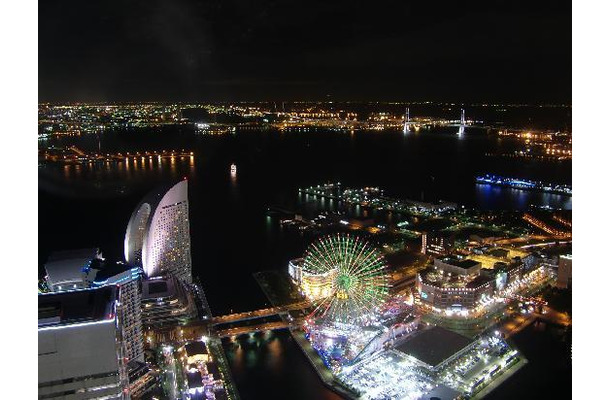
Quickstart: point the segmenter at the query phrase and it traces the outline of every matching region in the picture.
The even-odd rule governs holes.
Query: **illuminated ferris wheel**
[[[364,240],[345,234],[335,234],[323,237],[310,245],[305,254],[303,268],[303,272],[318,278],[317,282],[325,296],[319,296],[313,316],[317,319],[348,323],[362,322],[371,318],[375,312],[387,300],[389,277],[387,273],[387,268],[383,255],[374,247]]]

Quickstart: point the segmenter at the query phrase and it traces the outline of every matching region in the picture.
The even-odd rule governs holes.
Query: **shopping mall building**
[[[476,308],[484,299],[489,298],[520,277],[523,269],[523,263],[517,259],[513,260],[509,263],[497,262],[492,269],[482,269],[480,262],[469,259],[462,259],[456,256],[447,257],[434,259],[434,264],[418,274],[416,282],[417,294],[421,305],[428,306],[439,311],[467,312]]]

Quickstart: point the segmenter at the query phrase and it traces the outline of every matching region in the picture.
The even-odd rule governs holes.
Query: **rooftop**
[[[493,278],[488,276],[480,275],[475,278],[466,284],[466,287],[471,288],[476,288],[488,282],[493,280]]]
[[[187,372],[187,375],[188,387],[192,389],[194,388],[198,388],[203,387],[202,377],[200,371],[195,371],[197,372]]]
[[[445,273],[441,270],[434,267],[429,267],[419,273],[420,276],[423,282],[437,287],[448,288],[475,288],[489,281],[493,280],[493,277],[489,274],[484,274],[475,276],[469,275],[460,275]]]
[[[200,341],[195,341],[186,344],[185,347],[186,352],[188,356],[192,356],[198,354],[208,354],[207,349],[206,344]]]
[[[98,266],[92,266],[92,268],[98,269],[98,270],[95,276],[95,282],[100,282],[108,279],[116,275],[117,275],[134,268],[126,264],[118,262],[113,262],[111,263],[105,262]]]
[[[433,400],[437,399],[446,400],[450,400],[457,399],[461,394],[461,393],[451,388],[444,385],[439,385],[430,392],[421,397],[420,400]]]
[[[395,348],[404,353],[408,354],[429,365],[435,367],[445,360],[472,343],[472,340],[464,336],[449,330],[436,326],[425,330],[417,334],[409,340]]]
[[[220,371],[217,364],[213,362],[210,362],[206,363],[206,368],[208,372],[208,374],[212,374],[215,379],[217,379],[221,377]]]
[[[146,300],[172,296],[176,294],[176,289],[174,280],[170,277],[166,278],[157,278],[147,279],[143,280],[142,285],[142,299]]]
[[[83,281],[84,277],[83,269],[89,265],[91,260],[95,259],[99,254],[98,249],[80,249],[78,250],[71,250],[56,252],[52,253],[45,264],[45,269],[49,283],[53,285],[74,283]]]
[[[455,257],[446,257],[439,260],[443,262],[444,263],[449,264],[460,268],[467,269],[477,266],[479,262],[469,259],[459,259]]]
[[[114,304],[117,295],[115,287],[103,287],[98,289],[89,289],[38,295],[38,327],[61,326],[77,323],[114,319]]]
[[[138,379],[146,374],[151,371],[147,364],[136,360],[130,360],[127,365],[127,370],[129,378],[130,383],[134,382]]]
[[[168,286],[167,282],[163,281],[158,281],[160,282],[150,282],[148,286],[148,292],[151,294],[157,294],[164,293],[168,291]]]

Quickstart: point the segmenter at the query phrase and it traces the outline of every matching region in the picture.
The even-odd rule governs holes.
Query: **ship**
[[[536,181],[524,179],[504,177],[491,174],[484,174],[486,175],[476,177],[476,182],[480,184],[488,184],[526,190],[535,190],[572,196],[572,189],[571,185],[545,183],[540,181]]]

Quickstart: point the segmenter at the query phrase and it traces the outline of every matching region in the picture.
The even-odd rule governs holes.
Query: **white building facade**
[[[107,285],[116,285],[119,289],[119,301],[116,308],[118,317],[121,321],[122,332],[121,336],[125,349],[125,355],[129,361],[135,360],[140,362],[144,361],[142,318],[141,306],[142,302],[141,271],[139,268],[131,268],[101,281],[97,280],[92,283],[92,286],[97,287]]]
[[[121,326],[116,314],[117,290],[113,287],[106,287],[99,289],[90,289],[39,295],[38,342],[38,397],[48,399],[130,399],[123,347],[121,343]]]
[[[125,257],[128,263],[136,266],[141,265],[147,277],[153,277],[171,274],[187,284],[192,282],[191,246],[190,239],[188,193],[188,180],[183,180],[167,190],[156,192],[149,195],[140,203],[132,215],[128,225],[124,243]]]

